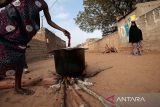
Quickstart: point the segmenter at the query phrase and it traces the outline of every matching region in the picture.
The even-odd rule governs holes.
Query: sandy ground
[[[92,72],[96,69],[107,69],[105,70],[89,80],[90,81],[94,83],[94,86],[91,87],[92,91],[93,90],[104,97],[109,94],[114,93],[114,94],[119,93],[160,93],[160,53],[151,53],[145,54],[141,56],[133,56],[127,53],[116,53],[110,54],[90,53],[86,53],[86,61],[88,66],[87,69],[88,72]],[[35,86],[30,88],[37,92],[33,95],[29,96],[22,95],[18,95],[14,93],[13,89],[5,90],[0,90],[0,107],[54,107],[55,99],[55,95],[49,88],[41,86]],[[36,77],[41,76],[45,78],[47,77],[51,77],[53,72],[55,72],[54,63],[53,59],[52,58],[50,59],[32,63],[29,64],[29,68],[31,72],[31,73],[23,75],[23,78],[33,77],[32,78]],[[96,100],[92,97],[82,92],[80,92],[83,98],[89,103],[91,107],[102,107],[102,105]]]

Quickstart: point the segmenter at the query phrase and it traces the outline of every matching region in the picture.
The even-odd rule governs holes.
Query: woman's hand
[[[70,47],[70,38],[71,40],[70,34],[67,30],[63,30],[64,35],[68,37],[68,47]]]
[[[63,30],[64,35],[68,37],[68,39],[71,39],[70,34],[67,30]]]

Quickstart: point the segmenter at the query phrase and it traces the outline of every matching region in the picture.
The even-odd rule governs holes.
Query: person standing
[[[51,20],[51,17],[49,11],[48,6],[44,0],[1,0],[4,2],[0,2],[0,77],[1,77],[5,76],[5,72],[8,70],[15,70],[15,92],[19,93],[20,94],[24,94],[29,95],[35,93],[31,90],[22,88],[21,83],[22,76],[24,64],[25,62],[25,51],[27,47],[27,45],[32,38],[37,32],[40,28],[38,25],[39,23],[39,11],[43,11],[47,21],[50,26],[58,30],[63,32],[65,36],[67,36],[70,42],[70,33],[56,24]]]
[[[132,54],[135,55],[141,55],[141,42],[143,39],[142,32],[137,26],[135,21],[132,21],[131,24],[131,26],[129,30],[129,43],[133,44],[132,45]]]

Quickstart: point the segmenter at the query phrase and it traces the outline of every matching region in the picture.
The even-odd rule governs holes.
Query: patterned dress
[[[39,29],[39,23],[38,25],[37,20],[39,21],[39,16],[38,18],[36,17],[40,15],[39,14],[39,13],[43,8],[42,1],[40,0],[13,0],[11,4],[15,7],[18,13],[19,13],[20,19],[23,24],[22,24],[25,31],[25,36],[20,30],[19,23],[15,20],[11,20],[13,19],[9,18],[7,12],[6,7],[0,8],[0,69],[5,66],[8,65],[23,63],[24,61],[25,53],[25,49],[23,49],[21,48],[27,45],[27,44],[32,38]]]

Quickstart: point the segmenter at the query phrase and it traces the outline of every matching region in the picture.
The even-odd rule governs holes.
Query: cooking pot
[[[66,48],[62,49],[54,50],[52,53],[54,54],[55,68],[57,73],[62,76],[76,77],[82,75],[83,72],[85,68],[85,49],[83,48]]]

